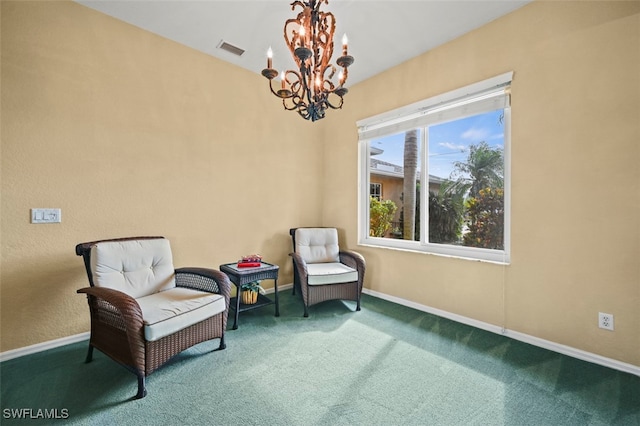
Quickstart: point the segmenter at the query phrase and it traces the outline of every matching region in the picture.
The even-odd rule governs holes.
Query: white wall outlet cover
[[[613,331],[614,329],[614,316],[611,314],[600,312],[599,311],[598,318],[598,324],[600,328]]]
[[[57,208],[31,208],[31,223],[61,223],[61,209]]]

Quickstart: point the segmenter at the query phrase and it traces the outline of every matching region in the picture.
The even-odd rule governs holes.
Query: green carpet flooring
[[[369,296],[363,295],[362,312],[353,312],[354,303],[333,301],[311,307],[309,318],[302,318],[302,302],[288,290],[281,292],[281,316],[275,319],[272,306],[240,314],[239,329],[227,331],[227,350],[208,353],[217,347],[218,341],[206,342],[184,352],[147,379],[148,396],[140,400],[131,400],[136,391],[136,377],[96,350],[93,362],[84,364],[87,343],[73,344],[1,363],[1,424],[154,425],[588,425],[640,425],[640,377],[595,365]],[[31,417],[38,416],[38,410],[55,410],[67,419],[14,419],[10,413],[16,409],[32,409]]]

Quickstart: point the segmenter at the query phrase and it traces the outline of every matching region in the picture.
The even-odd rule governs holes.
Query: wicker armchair
[[[230,292],[230,282],[227,276],[219,271],[201,268],[187,268],[173,269],[171,250],[168,241],[162,237],[133,237],[80,243],[76,247],[76,254],[83,257],[90,286],[77,291],[87,295],[91,318],[91,333],[86,362],[92,361],[93,347],[99,350],[134,373],[138,379],[137,399],[146,396],[145,378],[181,351],[204,341],[219,338],[221,342],[216,350],[225,349],[224,335],[228,316]]]
[[[294,252],[290,254],[293,258],[294,272],[294,295],[296,289],[300,289],[304,305],[304,317],[308,317],[308,307],[329,300],[349,300],[356,301],[356,312],[361,310],[360,302],[366,266],[365,260],[359,253],[339,249],[337,229],[333,228],[294,228],[289,230],[293,241]]]

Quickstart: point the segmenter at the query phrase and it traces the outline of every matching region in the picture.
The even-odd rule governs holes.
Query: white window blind
[[[509,85],[514,73],[510,72],[454,91],[442,96],[438,96],[386,113],[363,120],[358,122],[359,140],[366,140],[403,132],[420,127],[425,127],[431,124],[457,119],[493,110],[505,108],[510,106]]]

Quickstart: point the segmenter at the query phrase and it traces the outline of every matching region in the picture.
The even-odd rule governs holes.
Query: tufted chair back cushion
[[[295,251],[304,259],[306,263],[322,263],[339,262],[339,255],[338,236],[336,228],[298,228],[295,232]]]
[[[175,287],[175,280],[171,249],[168,239],[147,239],[141,240],[117,241],[98,243],[91,248],[91,267],[93,282],[96,287],[105,287],[115,289],[123,292],[134,298],[145,296]]]

